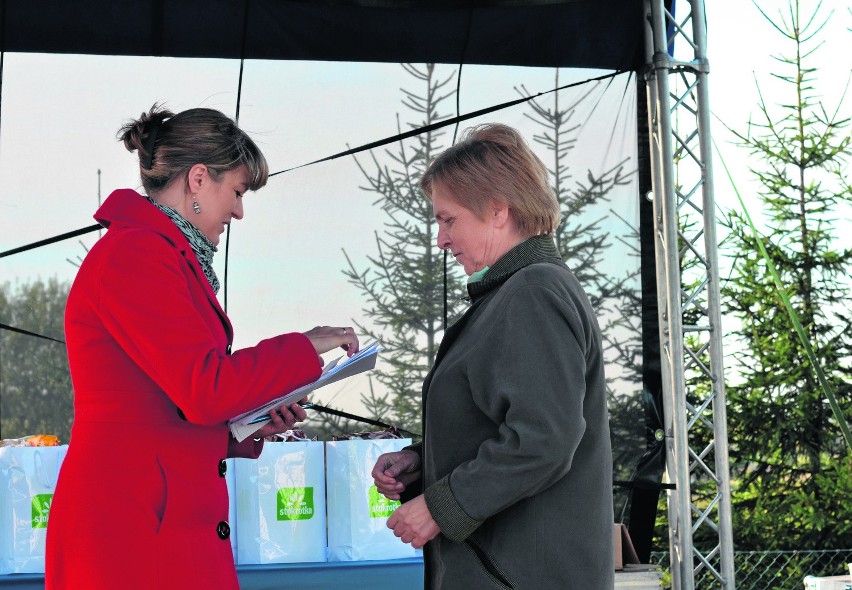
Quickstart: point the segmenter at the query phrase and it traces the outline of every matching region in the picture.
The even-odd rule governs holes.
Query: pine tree
[[[533,140],[543,146],[550,154],[551,160],[546,162],[561,209],[561,221],[554,234],[558,249],[591,298],[594,307],[600,308],[605,301],[621,291],[625,280],[617,280],[601,271],[603,258],[611,246],[612,235],[602,227],[603,217],[591,218],[590,214],[609,200],[609,194],[616,186],[628,184],[630,172],[625,171],[626,160],[603,172],[587,171],[584,180],[573,181],[569,155],[576,146],[577,136],[583,122],[576,121],[576,112],[579,105],[593,96],[592,91],[601,83],[597,83],[565,105],[560,103],[560,93],[553,93],[553,105],[547,105],[540,99],[531,99],[528,103],[532,112],[526,116],[544,129],[541,133],[533,135]],[[559,69],[555,70],[554,87],[559,88]],[[518,92],[524,96],[531,96],[523,85]]]
[[[736,211],[730,215],[731,248],[726,255],[735,260],[731,281],[721,288],[727,317],[737,318],[729,348],[736,361],[736,373],[728,390],[735,537],[739,549],[766,548],[819,549],[852,545],[852,462],[821,388],[779,298],[742,213]],[[786,90],[774,106],[767,103],[759,86],[758,121],[749,123],[745,133],[736,133],[739,143],[758,160],[752,169],[760,190],[748,203],[759,203],[764,222],[765,244],[812,345],[848,417],[852,416],[852,324],[849,308],[849,279],[852,251],[837,246],[836,220],[848,211],[852,195],[846,166],[850,152],[849,119],[841,116],[842,98],[834,111],[826,110],[816,91],[817,69],[811,65],[825,20],[818,7],[804,15],[799,0],[791,0],[788,14],[766,19],[785,40],[787,54],[777,55],[778,71],[772,74]],[[755,206],[751,217],[759,216]]]
[[[401,142],[393,149],[384,150],[383,159],[371,152],[369,165],[355,159],[367,183],[362,189],[377,196],[375,203],[386,216],[384,231],[375,235],[376,253],[368,258],[370,266],[361,270],[344,250],[349,267],[344,272],[349,282],[366,296],[365,316],[369,318],[370,325],[355,324],[365,339],[380,339],[384,348],[381,365],[371,372],[370,391],[361,397],[369,416],[416,432],[420,431],[422,382],[433,364],[444,328],[444,254],[437,247],[434,219],[431,205],[418,189],[418,181],[431,160],[447,147],[444,142],[447,131],[437,130],[418,135],[411,143]],[[409,128],[421,128],[449,118],[450,114],[442,110],[444,103],[455,95],[455,90],[446,88],[454,78],[453,72],[441,79],[434,64],[419,65],[401,64],[419,87],[414,91],[403,89],[402,103],[411,114],[404,126],[397,113],[397,125],[400,133]],[[457,269],[452,264],[447,269],[448,323],[452,325],[462,309],[464,284]],[[363,428],[341,420],[326,420],[326,427],[342,431]]]

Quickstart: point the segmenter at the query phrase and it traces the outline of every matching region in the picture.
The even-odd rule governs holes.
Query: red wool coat
[[[283,334],[230,354],[233,331],[186,239],[170,219],[136,192],[126,189],[113,192],[94,217],[109,230],[89,252],[77,275],[67,300],[65,333],[75,398],[75,414],[68,454],[62,466],[50,514],[47,538],[46,588],[98,590],[238,588],[229,538],[227,489],[220,463],[225,456],[258,456],[261,446],[250,438],[240,445],[228,434],[227,420],[317,378],[321,371],[316,351],[304,334]]]

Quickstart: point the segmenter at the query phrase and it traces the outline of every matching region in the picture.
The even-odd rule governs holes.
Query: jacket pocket
[[[467,548],[472,552],[486,574],[498,587],[507,590],[514,590],[515,586],[506,574],[497,564],[491,556],[478,544],[469,539],[464,541]]]
[[[161,493],[158,498],[154,499],[154,503],[152,507],[158,520],[155,532],[155,534],[159,534],[166,516],[166,511],[168,504],[168,484],[165,471],[161,463],[157,459],[156,465],[162,479],[162,484],[160,488]]]

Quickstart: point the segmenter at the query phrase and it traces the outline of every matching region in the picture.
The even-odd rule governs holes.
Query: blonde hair
[[[205,108],[194,108],[175,114],[155,103],[147,113],[142,113],[139,119],[129,121],[120,128],[118,137],[130,152],[138,151],[141,181],[146,192],[150,195],[162,190],[176,179],[186,175],[192,166],[200,163],[205,165],[214,181],[218,181],[221,175],[236,168],[245,167],[249,181],[248,190],[256,191],[267,183],[269,172],[267,161],[255,143],[227,116],[217,110]]]
[[[484,218],[486,209],[493,199],[507,206],[520,234],[526,237],[553,232],[559,224],[560,208],[545,165],[532,151],[517,130],[502,124],[483,124],[465,130],[460,141],[440,154],[425,170],[419,184],[424,194],[431,199],[433,185],[437,183],[447,190],[458,204]]]

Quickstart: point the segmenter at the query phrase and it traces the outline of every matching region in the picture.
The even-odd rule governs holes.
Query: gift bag
[[[328,523],[328,561],[378,560],[411,557],[416,555],[414,548],[398,539],[387,526],[387,519],[401,503],[389,500],[378,492],[373,482],[371,472],[379,456],[384,453],[400,450],[411,443],[411,439],[375,439],[371,440],[347,440],[326,442],[326,472]]]
[[[325,561],[326,535],[325,486],[322,442],[301,441],[297,442],[267,442],[258,460],[237,459],[235,472],[237,496],[237,564],[256,564]]]
[[[43,573],[45,565],[45,544],[50,508],[60,467],[67,451],[67,445],[47,447],[0,446],[0,574],[19,573]]]

